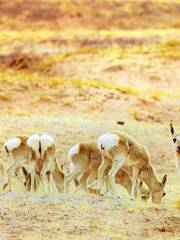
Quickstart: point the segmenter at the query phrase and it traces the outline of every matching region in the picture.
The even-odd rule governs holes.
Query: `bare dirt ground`
[[[70,196],[64,196],[64,195],[52,197],[38,197],[37,195],[27,194],[10,194],[10,193],[5,196],[1,197],[1,224],[0,228],[1,232],[1,239],[133,239],[178,239],[179,231],[179,213],[174,209],[163,206],[159,207],[154,207],[150,206],[146,207],[136,207],[135,210],[131,210],[126,202],[120,202],[110,199],[82,196],[84,197]],[[10,203],[14,200],[13,204]]]
[[[122,189],[123,197],[120,201],[109,196],[98,197],[82,193],[76,194],[52,196],[42,196],[37,194],[23,193],[23,187],[14,180],[14,192],[0,193],[0,240],[79,239],[160,239],[176,240],[180,239],[180,175],[175,172],[175,164],[172,149],[172,144],[168,128],[170,120],[179,129],[180,111],[180,71],[180,36],[179,1],[111,1],[107,0],[83,1],[62,1],[58,0],[48,1],[29,1],[17,0],[9,2],[0,0],[0,133],[0,148],[5,141],[13,136],[47,132],[55,138],[57,149],[57,157],[60,162],[67,165],[67,151],[74,144],[78,142],[95,141],[100,134],[114,130],[123,130],[128,132],[148,147],[151,157],[152,164],[160,180],[165,173],[168,177],[166,196],[160,206],[153,205],[150,200],[146,203],[136,202],[131,204],[126,192]],[[2,150],[0,156],[6,169],[10,164]],[[117,120],[125,121],[124,127],[116,124]]]

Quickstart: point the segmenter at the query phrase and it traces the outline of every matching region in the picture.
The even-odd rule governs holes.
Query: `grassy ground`
[[[145,204],[138,202],[131,206],[126,193],[123,199],[118,201],[109,197],[100,198],[84,195],[56,196],[52,197],[33,195],[26,193],[20,193],[23,189],[15,183],[16,193],[3,193],[0,197],[0,240],[9,239],[17,240],[56,239],[167,239],[179,240],[180,236],[179,215],[180,177],[175,171],[175,166],[168,126],[171,120],[178,129],[180,117],[180,81],[179,77],[180,61],[180,21],[179,14],[180,4],[179,0],[137,1],[96,0],[92,1],[87,0],[65,1],[54,0],[50,1],[20,0],[10,1],[2,1],[0,5],[0,144],[11,137],[19,135],[46,132],[52,135],[56,140],[58,160],[66,164],[67,150],[76,142],[95,141],[99,135],[108,131],[120,129],[126,130],[140,141],[147,145],[159,179],[166,173],[168,174],[167,193],[161,206],[154,206],[149,202]],[[7,169],[10,163],[3,152],[0,152],[1,158]],[[117,120],[125,121],[125,126],[117,126]]]

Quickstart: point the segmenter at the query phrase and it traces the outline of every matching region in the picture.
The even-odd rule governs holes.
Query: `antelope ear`
[[[22,166],[22,169],[24,177],[26,178],[30,175],[29,174],[26,168]]]
[[[161,182],[161,185],[164,187],[167,181],[167,175],[164,175],[164,176]]]
[[[172,135],[173,136],[175,132],[174,128],[173,127],[172,123],[170,123],[170,131]]]

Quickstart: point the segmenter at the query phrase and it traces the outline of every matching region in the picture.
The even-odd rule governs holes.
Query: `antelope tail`
[[[6,145],[5,144],[5,149],[8,154],[9,152],[9,151]]]
[[[39,141],[39,150],[40,156],[42,152],[41,141]]]

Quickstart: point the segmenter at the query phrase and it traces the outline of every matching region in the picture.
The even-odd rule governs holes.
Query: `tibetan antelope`
[[[39,188],[39,184],[41,181],[43,185],[43,189],[45,193],[50,192],[58,192],[53,178],[52,173],[54,167],[55,151],[54,139],[50,136],[46,134],[42,135],[33,135],[28,138],[27,143],[27,156],[30,167],[31,183],[31,189],[30,187],[31,192],[33,192],[35,187],[35,180],[36,178],[36,183]],[[48,183],[48,189],[47,186],[47,181]]]
[[[17,177],[22,183],[22,180],[19,175],[19,170],[22,165],[27,163],[26,145],[28,137],[24,136],[20,136],[10,139],[4,143],[4,146],[3,146],[6,152],[13,162],[13,164],[8,168],[7,172],[8,182],[6,185],[7,186],[8,184],[9,188],[9,190],[10,192],[12,187],[12,183],[11,181],[13,176]]]
[[[127,134],[122,132],[116,132],[114,133],[108,133],[103,135],[99,137],[98,142],[98,148],[100,149],[102,156],[102,162],[98,170],[98,186],[101,192],[102,190],[102,185],[104,172],[108,165],[110,160],[112,162],[112,166],[108,174],[111,189],[114,194],[118,195],[117,188],[115,181],[115,175],[119,169],[123,169],[128,172],[131,177],[132,181],[131,192],[130,197],[133,201],[135,193],[135,188],[138,180],[143,180],[149,189],[152,199],[152,203],[161,203],[162,198],[165,194],[164,190],[166,185],[167,175],[164,176],[161,182],[158,181],[154,171],[151,165],[148,151],[145,146],[141,144]],[[138,192],[139,195],[139,189]]]
[[[98,189],[88,188],[87,187],[87,181],[90,176],[91,183],[92,181],[98,178],[97,177],[98,173],[98,169],[101,164],[102,158],[101,153],[96,144],[97,143],[87,143],[83,144],[77,144],[72,147],[69,151],[68,155],[68,159],[70,163],[70,173],[68,173],[65,177],[64,181],[64,185],[65,193],[69,192],[68,191],[70,181],[77,178],[77,176],[81,174],[80,180],[79,183],[79,187],[75,189],[82,188],[84,191],[92,193],[99,194],[99,193]],[[128,192],[130,195],[132,182],[129,176],[125,171],[121,170],[119,170],[116,175],[116,183],[117,183],[123,186]],[[141,189],[141,195],[142,199],[146,200],[150,197],[149,191],[142,187],[142,183],[140,187]],[[110,191],[109,190],[109,180],[107,176],[110,169],[110,167],[108,167],[105,171],[104,179],[106,186],[106,192]],[[76,179],[76,181],[76,187],[78,184]]]
[[[170,131],[172,136],[173,144],[174,149],[175,157],[176,168],[179,173],[180,171],[180,132],[177,132],[173,127],[171,122],[170,127]]]
[[[62,169],[58,162],[57,161],[55,157],[54,163],[54,167],[52,173],[53,178],[54,180],[59,193],[63,193],[64,191],[64,174]],[[22,166],[22,168],[24,179],[24,185],[26,189],[26,191],[30,191],[31,189],[31,176],[28,170],[25,166]],[[34,187],[35,191],[37,191],[37,184],[36,179],[37,175],[35,178],[35,183],[34,181],[35,186]]]

